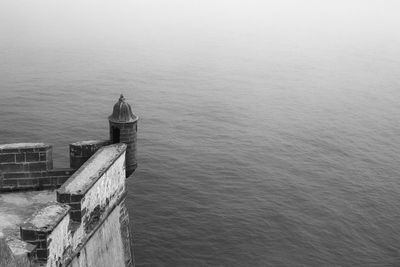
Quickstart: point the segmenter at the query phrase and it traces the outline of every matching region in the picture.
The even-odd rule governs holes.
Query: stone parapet
[[[44,143],[15,143],[0,145],[0,191],[7,191],[57,188],[67,180],[74,171],[73,169],[53,169],[52,146]]]
[[[87,141],[83,141],[72,143],[69,145],[70,153],[70,167],[74,169],[77,169],[83,165],[96,151],[102,147],[110,144],[111,142],[108,140],[91,140]]]
[[[56,230],[59,224],[63,221],[69,223],[69,212],[70,208],[68,205],[57,203],[49,203],[48,205],[41,209],[37,212],[30,218],[20,226],[21,239],[27,242],[36,246],[35,252],[36,256],[39,261],[47,261],[49,255],[53,255],[55,252],[50,250],[50,246],[51,242],[58,242],[64,243],[68,240],[63,240],[64,238],[68,239],[68,236],[55,239],[51,237],[57,234]]]
[[[125,156],[126,144],[116,144],[101,148],[72,175],[57,191],[57,202],[69,204],[72,208],[71,215],[72,220],[79,222],[83,222],[88,228],[94,219],[96,221],[96,216],[114,202],[125,190]]]
[[[6,144],[0,145],[0,172],[26,172],[45,171],[53,168],[52,151],[52,146],[48,144],[42,143],[15,143],[13,144]]]
[[[46,189],[55,189],[59,187],[74,173],[74,169],[67,168],[61,169],[53,169],[48,171],[26,172],[8,172],[0,174],[0,191],[32,190],[33,189],[39,190]]]

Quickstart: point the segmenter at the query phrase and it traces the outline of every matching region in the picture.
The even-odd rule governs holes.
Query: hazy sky
[[[219,36],[239,34],[237,38],[255,38],[259,40],[294,38],[310,40],[316,37],[322,40],[326,39],[355,38],[360,40],[381,39],[385,42],[399,42],[400,16],[400,0],[375,0],[287,0],[267,1],[243,0],[239,1],[229,0],[143,0],[139,1],[115,0],[1,0],[0,5],[0,41],[9,44],[51,44],[56,43],[65,44],[78,42],[99,43],[130,42],[151,40],[155,41],[170,38],[184,39],[192,36],[211,35]]]

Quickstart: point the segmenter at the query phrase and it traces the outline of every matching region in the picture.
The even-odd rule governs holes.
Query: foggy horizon
[[[1,0],[0,5],[0,143],[41,142],[53,144],[54,166],[59,167],[69,166],[69,144],[82,140],[105,139],[110,135],[108,119],[121,92],[137,117],[137,168],[127,183],[126,204],[131,220],[137,266],[399,266],[400,236],[400,167],[399,163],[400,139],[400,1],[356,0],[319,1],[315,0],[237,1],[231,0],[139,1]],[[118,129],[110,132],[118,136]]]
[[[164,40],[177,45],[191,44],[190,38],[200,42],[204,36],[210,35],[226,45],[232,42],[256,41],[265,43],[294,42],[304,43],[335,42],[331,45],[339,44],[371,42],[381,44],[388,42],[399,42],[400,38],[396,31],[400,24],[400,19],[397,12],[400,5],[397,1],[343,1],[290,0],[278,1],[193,1],[84,1],[74,2],[63,0],[52,1],[48,0],[33,1],[23,0],[18,1],[4,0],[0,4],[0,30],[2,41],[18,44],[83,46],[96,45],[100,46],[127,45],[137,42],[151,42]]]

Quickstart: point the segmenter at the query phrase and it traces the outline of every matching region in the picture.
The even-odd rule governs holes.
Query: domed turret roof
[[[113,109],[113,113],[109,116],[109,120],[115,122],[119,122],[123,123],[128,122],[133,122],[137,120],[137,116],[134,115],[132,111],[131,107],[126,101],[126,100],[122,94],[121,94],[119,99],[117,103],[114,105]]]

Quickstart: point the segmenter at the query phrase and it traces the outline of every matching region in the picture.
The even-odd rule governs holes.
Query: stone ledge
[[[23,240],[30,240],[23,237],[22,231],[31,231],[43,233],[50,232],[54,229],[57,225],[68,213],[70,209],[68,205],[57,203],[58,202],[52,203],[50,202],[44,207],[35,213],[27,220],[22,224],[20,225],[21,233]]]
[[[52,145],[44,143],[11,143],[9,144],[1,144],[0,147],[0,154],[7,153],[32,152],[36,152],[45,151],[52,148]]]

